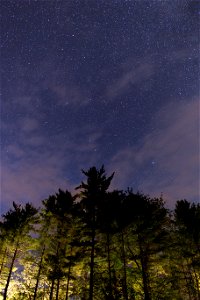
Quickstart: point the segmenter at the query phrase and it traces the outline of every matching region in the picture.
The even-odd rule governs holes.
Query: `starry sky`
[[[200,6],[198,1],[173,0],[108,0],[45,0],[1,0],[1,37],[1,202],[0,213],[10,208],[12,201],[19,203],[31,202],[38,206],[43,199],[56,192],[59,188],[73,190],[84,178],[81,169],[87,170],[91,166],[100,167],[103,163],[108,175],[115,170],[112,188],[125,189],[129,186],[135,191],[141,191],[153,197],[163,195],[167,205],[172,207],[176,200],[184,198],[195,202],[199,201],[199,87],[198,77],[199,23]]]

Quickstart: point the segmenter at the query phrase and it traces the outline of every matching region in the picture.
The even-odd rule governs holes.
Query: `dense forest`
[[[84,172],[85,180],[76,189],[75,195],[61,190],[42,201],[41,208],[37,209],[28,203],[23,206],[13,202],[13,207],[1,217],[0,228],[0,299],[59,300],[79,299],[86,300],[121,300],[155,300],[193,300],[200,299],[200,205],[184,200],[177,200],[174,210],[167,209],[162,198],[152,198],[141,193],[134,193],[132,189],[110,191],[109,187],[114,174],[107,176],[103,166],[99,169],[93,167]]]

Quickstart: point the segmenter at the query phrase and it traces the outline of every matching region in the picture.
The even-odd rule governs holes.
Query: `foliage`
[[[1,292],[0,299],[16,300],[25,299],[37,300],[52,299],[59,300],[76,299],[119,300],[123,299],[148,300],[200,300],[200,205],[183,200],[177,201],[175,209],[171,212],[165,208],[165,204],[162,198],[152,198],[141,193],[134,193],[130,188],[126,191],[108,190],[114,174],[107,176],[103,165],[99,170],[94,167],[82,172],[86,177],[86,181],[81,183],[78,188],[79,192],[74,196],[68,191],[60,190],[43,201],[39,213],[29,202],[23,207],[13,202],[13,208],[3,215],[0,224],[0,286]]]

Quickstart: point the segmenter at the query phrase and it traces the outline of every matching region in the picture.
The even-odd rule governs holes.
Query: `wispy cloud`
[[[135,190],[140,190],[153,196],[159,196],[162,192],[168,204],[171,207],[177,199],[185,198],[196,202],[199,196],[199,99],[194,99],[186,103],[179,104],[178,108],[175,104],[169,104],[153,116],[156,121],[154,132],[145,136],[136,147],[127,147],[117,152],[112,158],[109,166],[105,166],[108,174],[115,171],[115,175],[112,186],[115,188],[125,188],[132,185]],[[21,203],[31,201],[38,205],[40,204],[42,199],[55,192],[60,188],[73,190],[81,178],[81,168],[85,169],[102,161],[102,157],[98,151],[100,140],[103,133],[94,131],[87,127],[80,130],[77,129],[69,133],[68,141],[64,136],[58,136],[51,145],[46,137],[31,131],[28,139],[24,139],[24,135],[20,136],[18,144],[10,144],[7,148],[7,153],[2,161],[2,165],[1,204],[4,209],[10,207],[13,200]],[[35,149],[35,145],[40,146]],[[62,144],[62,140],[66,141]]]
[[[81,169],[95,164],[96,159],[98,159],[98,153],[94,150],[98,149],[98,140],[102,135],[96,131],[94,132],[86,126],[85,128],[75,130],[68,133],[69,138],[62,134],[58,136],[50,143],[48,137],[36,131],[30,131],[27,137],[27,133],[19,135],[18,143],[11,143],[6,147],[6,151],[3,151],[1,159],[1,172],[2,176],[1,181],[0,206],[0,213],[10,207],[12,202],[24,203],[28,201],[33,203],[37,206],[41,204],[41,200],[56,192],[59,188],[73,190],[79,183],[79,178],[81,178]]]
[[[80,106],[87,105],[90,101],[89,99],[91,98],[88,93],[89,92],[84,91],[77,86],[67,86],[63,84],[61,85],[51,85],[50,89],[51,89],[53,93],[55,93],[57,101],[57,104],[59,104],[62,106],[70,105],[71,106],[74,108],[79,108]]]
[[[37,205],[41,204],[41,200],[46,197],[51,193],[54,193],[58,187],[67,188],[69,184],[63,177],[62,170],[60,164],[52,157],[48,157],[45,159],[35,160],[29,159],[21,160],[18,166],[13,167],[6,165],[2,165],[2,170],[1,197],[1,205],[4,207],[9,208],[12,202],[15,201],[20,203],[29,201]],[[59,160],[59,157],[55,158]]]
[[[112,84],[107,87],[106,95],[110,98],[114,98],[117,96],[119,96],[124,93],[124,91],[128,90],[132,85],[135,85],[147,80],[150,78],[154,71],[153,65],[149,63],[145,62],[142,62],[142,63],[138,65],[132,64],[131,69],[130,66],[127,66],[127,69],[123,70],[121,76],[118,77]]]
[[[166,105],[155,117],[159,126],[156,130],[145,137],[137,148],[133,147],[126,148],[120,151],[113,157],[110,168],[116,170],[116,174],[114,184],[117,186],[125,186],[129,184],[142,191],[149,194],[159,196],[162,192],[169,205],[173,205],[176,200],[182,198],[186,198],[190,200],[197,201],[200,195],[200,189],[199,184],[200,180],[199,167],[200,156],[199,151],[199,100],[195,99],[185,104],[185,103],[176,108],[175,104]]]

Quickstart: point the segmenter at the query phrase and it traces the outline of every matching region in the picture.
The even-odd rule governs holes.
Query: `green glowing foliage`
[[[5,251],[2,262],[1,275],[2,282],[1,283],[2,287],[5,284],[4,288],[2,290],[3,295],[3,299],[6,300],[11,290],[10,285],[11,279],[15,278],[15,274],[18,268],[20,268],[20,260],[23,256],[29,249],[31,237],[30,238],[29,234],[33,228],[33,223],[36,219],[35,218],[37,211],[32,205],[28,203],[23,207],[13,202],[13,209],[11,209],[3,216],[3,220],[1,223],[1,227],[2,231],[6,236],[6,246],[4,246]],[[14,282],[18,282],[15,279]]]
[[[103,165],[99,170],[94,167],[82,172],[86,177],[86,181],[81,183],[78,189],[79,193],[74,196],[68,191],[60,190],[43,201],[43,205],[39,212],[30,204],[23,206],[13,203],[13,208],[3,215],[0,225],[0,300],[68,300],[72,299],[83,300],[158,300],[200,300],[200,205],[183,200],[177,201],[174,211],[168,211],[162,198],[152,198],[140,193],[134,193],[130,188],[126,191],[108,191],[114,173],[107,177]]]

